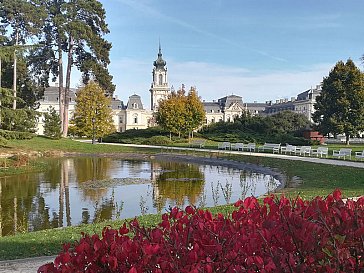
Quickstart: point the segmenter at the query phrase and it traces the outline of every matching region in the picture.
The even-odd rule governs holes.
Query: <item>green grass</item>
[[[81,237],[81,232],[89,234],[101,234],[102,229],[106,226],[110,226],[113,228],[118,228],[126,221],[130,221],[131,219],[124,220],[108,221],[92,224],[82,225],[74,227],[69,227],[32,232],[28,233],[18,234],[14,236],[0,237],[0,260],[8,260],[22,258],[43,256],[56,255],[62,250],[62,245],[65,243],[72,243],[79,240]],[[152,227],[157,225],[161,220],[161,214],[156,214],[154,215],[146,215],[138,217],[138,220],[141,225],[147,227]],[[226,215],[235,208],[231,205],[211,208],[211,211],[216,214],[218,212],[223,213]]]
[[[297,188],[289,188],[284,190],[285,194],[295,198],[298,195],[306,199],[310,199],[318,195],[323,196],[327,195],[337,188],[342,189],[344,196],[348,197],[364,195],[364,169],[358,168],[353,168],[279,159],[274,158],[233,155],[224,155],[220,154],[219,156],[232,160],[248,162],[253,164],[262,165],[276,169],[285,174],[289,179],[295,176],[299,177],[303,183]],[[46,255],[55,255],[60,251],[63,243],[79,240],[81,232],[92,233],[100,233],[103,227],[110,225],[114,227],[119,227],[123,222],[123,220],[118,220],[86,225],[19,234],[0,238],[0,260],[39,256]],[[42,152],[55,151],[60,151],[74,153],[101,154],[106,153],[157,153],[162,151],[158,149],[131,148],[118,146],[104,145],[93,145],[70,140],[69,139],[53,140],[41,137],[37,137],[31,140],[13,141],[9,141],[10,148],[1,149],[0,152],[7,152],[7,149],[15,149],[25,151],[38,151]],[[141,224],[147,226],[155,226],[160,220],[161,215],[148,215],[139,217],[138,218]],[[221,212],[225,214],[233,210],[233,206],[227,205],[214,208],[210,208],[214,213]],[[355,151],[359,151],[364,149],[364,145],[351,145],[350,147]],[[330,150],[346,147],[345,145],[329,145]],[[216,149],[217,145],[213,142],[208,142],[206,146]],[[206,156],[207,153],[192,152],[191,154],[195,155]],[[179,146],[189,146],[186,144],[179,144]],[[29,171],[33,168],[29,168],[22,171]]]

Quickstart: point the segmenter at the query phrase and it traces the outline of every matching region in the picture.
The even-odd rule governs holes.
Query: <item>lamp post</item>
[[[92,119],[92,144],[95,144],[95,124],[96,120],[94,116]]]

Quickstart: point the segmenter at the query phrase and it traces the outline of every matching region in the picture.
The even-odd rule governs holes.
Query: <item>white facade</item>
[[[59,114],[59,91],[58,87],[49,87],[44,91],[44,95],[42,100],[38,101],[39,103],[39,108],[36,110],[42,114],[42,115],[39,116],[36,130],[36,134],[41,135],[45,134],[44,133],[44,113],[45,113],[49,112],[50,107],[54,108],[57,113]],[[74,113],[75,107],[75,96],[76,90],[74,89],[70,89],[70,98],[68,114],[70,120],[72,118]]]

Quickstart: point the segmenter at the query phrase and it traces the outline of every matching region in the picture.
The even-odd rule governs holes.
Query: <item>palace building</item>
[[[166,99],[171,92],[168,81],[168,71],[166,66],[167,62],[163,59],[161,47],[159,44],[157,59],[153,62],[152,81],[150,89],[150,109],[145,109],[142,102],[142,98],[137,93],[130,96],[126,104],[116,97],[112,98],[111,104],[113,120],[116,131],[121,132],[131,129],[145,129],[156,125],[154,114],[158,109],[159,101]],[[289,100],[285,99],[279,100],[274,103],[271,100],[264,103],[244,103],[242,97],[237,95],[229,95],[217,100],[202,102],[204,106],[206,114],[205,125],[221,121],[227,122],[233,121],[235,117],[241,116],[243,112],[248,112],[252,115],[270,115],[281,111],[288,110],[304,114],[310,119],[314,110],[313,105],[314,105],[316,96],[320,94],[320,85],[315,88],[308,90]],[[57,112],[59,112],[58,91],[58,87],[50,87],[45,90],[43,99],[39,101],[40,108],[37,110],[42,113],[47,112],[50,106],[54,107]],[[73,115],[77,93],[76,89],[70,89],[69,118],[71,119]],[[40,116],[36,134],[42,135],[44,130],[44,125],[43,118]]]

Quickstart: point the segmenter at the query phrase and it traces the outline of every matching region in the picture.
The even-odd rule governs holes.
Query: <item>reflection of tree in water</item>
[[[95,208],[93,223],[101,222],[107,220],[118,218],[120,217],[121,212],[123,208],[123,203],[119,204],[115,202],[114,193],[115,192],[113,192],[110,198],[102,198],[101,203],[97,202],[95,204],[94,208]],[[90,217],[89,212],[85,213],[85,211],[82,212],[82,217],[83,223],[90,223],[85,220],[89,221]]]
[[[28,230],[28,221],[29,213],[32,207],[33,197],[38,192],[38,179],[37,174],[22,174],[14,176],[0,178],[0,236],[9,235]],[[24,182],[29,180],[37,182],[24,183]]]
[[[74,166],[75,170],[76,180],[79,183],[90,181],[95,181],[102,180],[110,178],[109,172],[112,162],[112,158],[95,157],[87,157],[85,158],[78,158],[74,160]],[[103,189],[103,188],[94,189],[82,188],[83,194],[86,197],[95,202],[101,199],[106,194],[108,190],[107,188]]]
[[[240,179],[241,195],[241,199],[245,199],[247,196],[248,192],[250,192],[250,195],[255,195],[256,190],[256,186],[259,181],[258,178],[259,174],[255,173],[252,172],[247,170],[244,170],[240,172]]]
[[[188,198],[190,204],[196,204],[204,188],[204,174],[200,170],[198,165],[172,162],[160,162],[160,167],[165,171],[161,171],[160,175],[156,177],[156,181],[154,184],[153,194],[154,204],[158,211],[165,206],[167,199],[171,200],[181,207],[184,205],[185,198]]]

